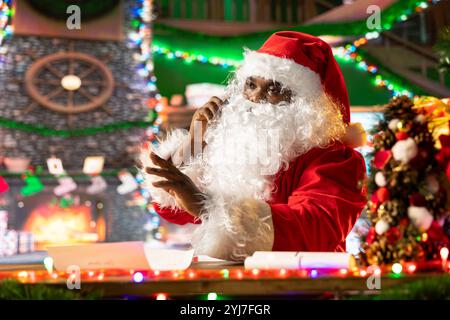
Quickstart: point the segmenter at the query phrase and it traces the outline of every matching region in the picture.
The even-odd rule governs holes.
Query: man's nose
[[[256,90],[253,92],[252,93],[249,98],[250,98],[249,100],[255,103],[260,103],[265,101],[266,99],[265,92],[264,94],[263,90],[258,89],[260,90]]]

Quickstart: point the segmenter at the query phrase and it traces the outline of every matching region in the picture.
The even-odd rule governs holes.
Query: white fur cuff
[[[202,223],[196,231],[192,241],[197,255],[207,255],[212,257],[226,260],[243,261],[247,256],[251,255],[256,251],[271,251],[273,246],[274,236],[271,208],[266,202],[249,198],[229,202],[219,196],[205,200],[205,212],[201,217]]]
[[[145,170],[146,167],[155,167],[155,166],[150,158],[150,152],[153,151],[162,158],[166,160],[170,159],[177,151],[186,139],[189,138],[189,134],[186,130],[178,129],[169,133],[164,141],[161,141],[156,147],[152,146],[151,150],[146,150],[141,153],[140,157],[143,167],[141,172],[145,179],[144,183],[146,188],[150,193],[152,200],[157,202],[162,207],[169,207],[176,208],[176,204],[175,199],[165,191],[160,188],[155,188],[152,183],[163,179],[157,176],[147,174]],[[182,165],[179,162],[177,166]]]

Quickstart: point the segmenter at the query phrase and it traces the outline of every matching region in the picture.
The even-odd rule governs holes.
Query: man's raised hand
[[[170,161],[163,159],[151,151],[150,157],[153,163],[160,168],[146,167],[146,171],[148,174],[157,176],[167,179],[151,183],[154,187],[161,188],[173,196],[180,207],[194,216],[199,216],[202,209],[202,202],[205,198],[205,195],[200,192],[200,191],[190,178],[173,165]]]

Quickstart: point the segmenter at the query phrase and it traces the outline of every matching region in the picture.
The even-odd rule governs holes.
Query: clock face
[[[114,79],[111,71],[103,62],[92,56],[84,53],[73,51],[68,51],[51,54],[43,57],[32,64],[25,74],[25,86],[28,93],[35,103],[41,106],[60,113],[73,114],[90,111],[104,106],[113,93],[114,85]]]

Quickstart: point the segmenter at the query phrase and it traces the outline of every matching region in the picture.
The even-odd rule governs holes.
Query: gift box
[[[34,250],[34,237],[33,233],[29,232],[22,231],[18,233],[18,252],[21,253],[26,253],[33,252]]]

